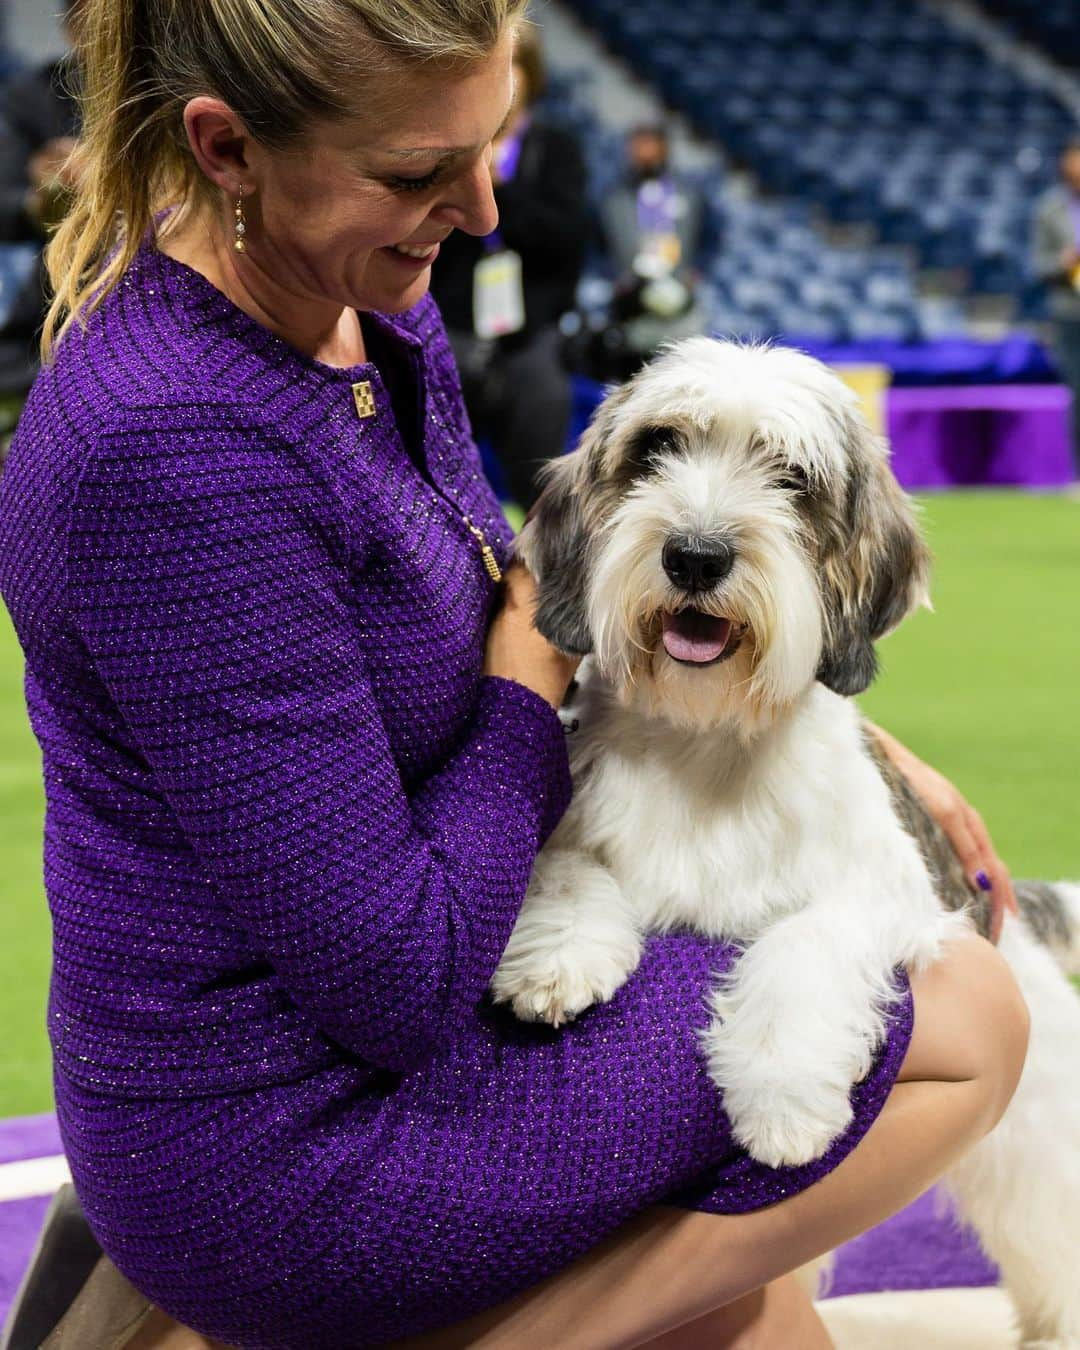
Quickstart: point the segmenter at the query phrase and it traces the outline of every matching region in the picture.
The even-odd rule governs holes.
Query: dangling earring
[[[235,221],[234,226],[235,235],[234,242],[234,248],[237,253],[246,253],[246,223],[242,191],[237,198],[234,210]]]

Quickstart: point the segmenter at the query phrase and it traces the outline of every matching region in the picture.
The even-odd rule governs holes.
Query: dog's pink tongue
[[[665,612],[662,616],[662,640],[666,651],[673,659],[691,663],[706,663],[717,659],[723,652],[729,638],[731,627],[730,620],[710,616],[696,610],[689,609],[676,613]]]

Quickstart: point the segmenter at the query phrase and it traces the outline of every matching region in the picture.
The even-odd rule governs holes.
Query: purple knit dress
[[[412,374],[415,460],[398,431],[386,383],[373,363],[341,371],[302,356],[245,315],[200,275],[148,245],[84,332],[74,328],[33,389],[0,486],[0,586],[25,652],[27,707],[42,750],[46,798],[44,870],[55,941],[49,1012],[59,1118],[79,1196],[105,1251],[143,1292],[188,1325],[246,1350],[349,1350],[444,1326],[502,1301],[570,1263],[636,1212],[658,1201],[725,1213],[749,1211],[813,1184],[851,1150],[879,1112],[911,1037],[911,1000],[904,996],[871,1076],[855,1090],[856,1122],[820,1163],[778,1172],[757,1165],[737,1148],[696,1044],[713,975],[733,959],[729,947],[690,933],[651,937],[640,968],[614,998],[561,1030],[519,1023],[485,993],[515,921],[535,855],[566,807],[570,790],[564,735],[551,707],[524,687],[479,673],[494,593],[471,522],[505,561],[512,534],[481,472],[439,315],[430,298],[402,317],[365,316],[372,339]]]

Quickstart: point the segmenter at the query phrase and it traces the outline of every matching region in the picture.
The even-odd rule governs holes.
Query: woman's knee
[[[968,1082],[978,1084],[988,1131],[999,1120],[1016,1088],[1026,1056],[1029,1030],[1029,1011],[1016,979],[999,950],[975,934],[952,942],[939,962],[912,977],[916,1026],[900,1078]]]

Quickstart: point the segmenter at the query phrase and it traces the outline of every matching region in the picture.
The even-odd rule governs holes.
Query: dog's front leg
[[[866,905],[818,904],[773,924],[749,947],[712,995],[713,1021],[703,1034],[710,1074],[721,1089],[735,1137],[755,1159],[772,1166],[803,1164],[821,1155],[851,1121],[850,1089],[868,1072],[885,1032],[885,1011],[893,995],[892,974],[896,950],[873,931]]]
[[[543,1020],[557,1026],[572,1020],[592,1003],[608,1001],[639,964],[643,940],[633,910],[610,872],[583,851],[555,848],[540,852],[521,912],[490,986],[496,1002],[511,1002],[516,1015],[524,1021]]]

